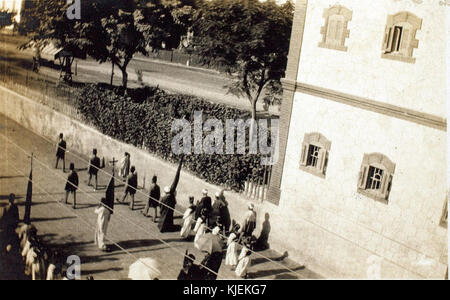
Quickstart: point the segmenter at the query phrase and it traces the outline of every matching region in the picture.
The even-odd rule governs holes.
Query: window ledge
[[[403,62],[410,63],[415,63],[416,59],[412,57],[407,57],[400,55],[388,53],[382,53],[381,57],[387,59],[389,59]]]
[[[331,45],[321,42],[318,46],[322,48],[331,49],[333,50],[344,51],[346,52],[348,48],[349,47],[344,46],[340,45],[342,46]]]
[[[321,178],[325,179],[325,174],[324,174],[319,171],[314,167],[310,166],[306,166],[300,165],[300,167],[299,168],[304,171],[311,174]]]
[[[357,192],[367,197],[382,203],[387,205],[388,204],[388,200],[380,196],[378,195],[380,194],[375,193],[359,188],[358,188]]]

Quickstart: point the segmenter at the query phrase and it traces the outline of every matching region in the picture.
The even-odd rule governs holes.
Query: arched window
[[[347,28],[348,23],[352,18],[352,11],[342,6],[338,5],[334,5],[324,11],[323,16],[325,20],[325,25],[321,28],[322,40],[319,44],[319,47],[343,51],[347,51],[347,47],[345,45],[345,41],[349,36],[349,31]]]
[[[325,177],[328,161],[328,157],[331,145],[331,142],[319,133],[314,132],[305,134],[302,146],[300,161],[300,169],[323,178]]]
[[[378,153],[372,153],[370,154],[364,154],[363,160],[358,180],[358,192],[373,199],[387,203],[392,183],[393,176],[395,169],[395,164],[385,155]]]
[[[382,48],[383,51],[382,58],[392,59],[412,63],[416,62],[413,56],[413,49],[418,47],[418,40],[415,38],[417,30],[420,30],[422,25],[422,20],[413,14],[408,12],[400,12],[396,14],[388,16]]]

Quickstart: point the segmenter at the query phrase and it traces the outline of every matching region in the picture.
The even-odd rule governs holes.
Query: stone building
[[[283,85],[284,90],[280,124],[279,159],[273,170],[267,201],[262,204],[258,215],[270,214],[271,231],[269,240],[273,249],[288,251],[291,257],[326,276],[338,278],[444,278],[447,273],[447,173],[446,152],[447,134],[446,111],[447,75],[446,64],[446,16],[448,9],[443,1],[383,0],[376,1],[364,0],[297,0],[287,69]]]

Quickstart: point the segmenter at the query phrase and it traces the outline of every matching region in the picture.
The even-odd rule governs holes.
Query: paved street
[[[232,82],[229,77],[212,70],[188,67],[163,61],[154,61],[146,57],[136,55],[136,58],[131,61],[128,68],[129,82],[129,87],[134,87],[138,86],[136,70],[142,70],[144,83],[153,86],[158,86],[163,89],[174,92],[192,95],[204,98],[210,101],[221,103],[246,110],[250,110],[250,102],[246,99],[227,94],[227,89],[223,86]],[[110,83],[111,63],[106,63],[100,64],[89,58],[86,60],[77,60],[74,64],[73,68],[78,70],[74,80],[80,82],[101,82]],[[31,71],[32,59],[32,50],[20,51],[16,48],[21,43],[15,38],[11,41],[11,37],[0,35],[0,60],[5,60],[12,64],[22,66]],[[59,71],[55,69],[46,67],[41,67],[40,73],[47,75],[55,80],[58,79]],[[121,73],[116,66],[115,71],[114,84],[120,86],[121,84]],[[270,114],[279,115],[278,106],[269,108]],[[257,107],[258,111],[262,110],[263,100],[261,98]]]
[[[115,212],[112,217],[108,231],[108,238],[127,251],[127,254],[116,245],[110,253],[101,252],[94,244],[94,228],[96,220],[94,209],[104,192],[109,178],[104,174],[100,174],[99,183],[102,189],[96,192],[86,184],[87,176],[86,163],[72,153],[67,154],[66,162],[74,162],[79,169],[80,185],[77,197],[78,208],[74,210],[60,202],[64,198],[63,190],[67,175],[60,169],[54,170],[55,146],[9,119],[0,114],[0,205],[6,204],[8,193],[15,193],[18,197],[21,218],[23,213],[27,182],[30,166],[29,152],[33,152],[36,157],[33,166],[33,193],[32,222],[38,229],[39,236],[52,248],[59,248],[67,255],[79,255],[82,263],[82,278],[91,275],[96,279],[126,279],[128,272],[128,266],[139,258],[152,257],[160,262],[163,279],[175,279],[181,267],[184,251],[188,249],[197,256],[197,262],[204,257],[193,246],[193,242],[181,241],[178,232],[161,234],[154,223],[140,214],[138,210],[130,211],[126,205],[116,205]],[[250,278],[271,279],[319,278],[318,275],[270,250],[251,255]],[[235,279],[236,277],[229,267],[222,264],[218,279]],[[143,208],[145,199],[143,194],[137,193],[137,209]],[[181,224],[181,216],[175,213],[175,224]],[[116,196],[121,196],[123,187],[116,187]],[[201,189],[194,182],[192,189]],[[183,212],[183,207],[176,207]]]

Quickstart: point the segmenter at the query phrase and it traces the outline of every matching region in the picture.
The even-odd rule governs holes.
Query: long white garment
[[[200,218],[198,218],[196,225],[194,229],[194,230],[196,233],[194,240],[194,246],[198,249],[200,250],[202,247],[203,246],[199,243],[201,239],[206,233],[206,226],[202,219]]]
[[[247,276],[247,271],[250,261],[250,260],[249,256],[245,256],[244,258],[240,259],[235,271],[235,274],[240,277],[245,277],[246,274]]]
[[[190,208],[188,208],[185,212],[183,217],[184,221],[182,228],[180,232],[180,236],[183,238],[187,238],[190,235],[191,231],[192,224],[194,223],[194,217],[193,210]]]
[[[105,206],[99,206],[95,211],[96,214],[98,214],[96,231],[95,234],[95,241],[96,245],[98,245],[99,249],[104,249],[106,246],[105,242],[105,238],[107,231],[108,225],[110,218],[110,210],[104,207]]]
[[[235,233],[231,233],[229,237],[228,236],[227,246],[228,244],[227,251],[225,260],[225,264],[227,265],[236,266],[238,261],[237,250],[237,243],[235,240],[236,236],[237,237]]]
[[[54,274],[56,267],[54,264],[49,264],[47,271],[47,275],[46,280],[55,280],[55,274]]]

